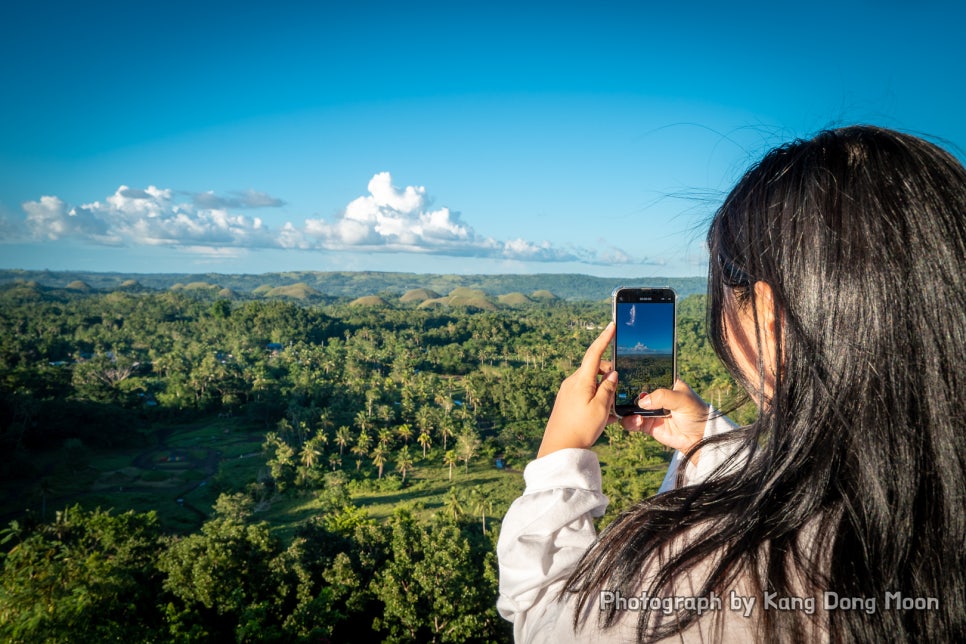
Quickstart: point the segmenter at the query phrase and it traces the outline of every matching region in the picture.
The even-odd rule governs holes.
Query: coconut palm
[[[423,457],[426,458],[427,450],[431,444],[432,440],[430,434],[424,431],[419,434],[417,441],[421,446],[423,450]]]
[[[358,472],[360,468],[362,461],[366,457],[368,453],[368,449],[364,449],[362,446],[357,443],[349,450],[355,458],[356,464],[356,471]]]
[[[428,432],[432,430],[434,426],[434,420],[432,407],[427,406],[418,407],[416,414],[416,423],[419,428],[420,432]]]
[[[474,514],[479,513],[481,517],[482,529],[484,536],[486,533],[486,514],[488,510],[492,514],[493,503],[491,497],[479,486],[474,486],[470,491],[471,504],[473,509]]]
[[[367,454],[372,443],[372,439],[366,431],[362,431],[357,438],[356,441],[357,446],[361,449],[364,454]]]
[[[451,482],[452,478],[453,468],[457,463],[459,459],[455,451],[453,450],[449,450],[444,453],[444,464],[448,466],[449,470],[449,479]]]
[[[454,430],[453,423],[450,417],[446,416],[441,421],[439,425],[439,432],[443,440],[443,449],[447,450],[447,438],[454,436]]]
[[[413,460],[409,450],[408,446],[405,446],[397,453],[395,469],[401,474],[403,484],[405,481],[407,473],[414,468]]]
[[[381,479],[386,461],[388,456],[388,451],[384,445],[381,443],[375,446],[370,455],[374,464],[378,469],[378,474],[377,479]]]
[[[396,432],[399,437],[407,444],[410,439],[411,439],[413,434],[413,430],[412,426],[407,423],[405,423],[397,427]]]
[[[370,416],[365,413],[365,412],[361,410],[356,413],[354,419],[354,423],[357,428],[363,433],[367,430],[372,426],[372,422]]]
[[[344,448],[348,445],[351,440],[351,431],[350,427],[343,425],[336,429],[335,442],[339,447],[339,456],[343,457]]]
[[[454,520],[458,520],[465,512],[465,509],[457,491],[456,487],[451,487],[449,492],[445,500],[444,506],[447,512],[451,514]]]
[[[381,428],[378,433],[378,444],[386,448],[390,447],[393,441],[393,433],[391,429],[387,428]]]
[[[464,462],[465,471],[468,472],[468,461],[476,455],[481,446],[480,440],[478,436],[469,432],[463,432],[458,438],[456,448],[456,452],[460,460]]]
[[[314,438],[305,442],[301,451],[300,460],[303,466],[307,469],[312,469],[317,463],[322,454],[318,444],[319,442]]]

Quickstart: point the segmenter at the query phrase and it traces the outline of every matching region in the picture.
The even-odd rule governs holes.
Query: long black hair
[[[718,440],[738,441],[740,457],[720,468],[703,483],[670,491],[637,504],[609,525],[572,574],[566,590],[576,594],[575,628],[597,622],[605,628],[621,619],[620,611],[595,609],[601,590],[661,597],[680,591],[684,579],[695,585],[688,594],[726,594],[739,583],[759,594],[756,627],[766,641],[807,641],[820,632],[833,641],[966,641],[966,190],[966,170],[950,153],[918,137],[866,125],[830,130],[774,149],[744,175],[715,215],[709,230],[709,336],[719,356],[760,406],[758,420]],[[759,356],[764,355],[753,288],[760,281],[770,286],[774,308],[774,386],[764,388],[766,366],[759,359],[757,380],[740,371],[727,341],[727,307],[752,307]],[[813,596],[821,606],[824,592],[876,601],[873,610],[763,611],[761,592],[780,597]],[[699,618],[692,605],[682,605],[672,617],[643,609],[637,621],[640,641],[676,634]]]

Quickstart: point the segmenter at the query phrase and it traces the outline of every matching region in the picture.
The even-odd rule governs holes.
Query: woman
[[[670,409],[668,419],[623,418],[625,429],[645,432],[678,451],[661,492],[622,513],[597,539],[592,520],[606,508],[596,456],[588,450],[609,421],[617,375],[601,358],[614,330],[609,326],[588,350],[579,369],[562,384],[538,454],[525,473],[527,489],[506,514],[500,539],[501,613],[512,621],[518,641],[623,640],[744,641],[966,641],[966,292],[966,170],[947,152],[919,138],[875,127],[857,126],[829,131],[773,150],[746,173],[715,215],[709,230],[709,334],[716,352],[760,408],[757,422],[733,431],[683,383],[642,397],[641,407]]]

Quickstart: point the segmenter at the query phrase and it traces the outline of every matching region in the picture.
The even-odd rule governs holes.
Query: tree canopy
[[[104,293],[91,288],[45,289],[21,283],[0,288],[0,482],[9,490],[0,571],[0,636],[7,641],[182,641],[202,639],[249,641],[503,641],[510,629],[496,614],[495,542],[505,507],[522,486],[520,471],[534,453],[558,386],[610,316],[602,302],[520,297],[489,310],[477,307],[421,307],[424,297],[393,305],[352,305],[349,298],[228,299],[221,290],[194,288],[159,293],[138,285]],[[164,513],[103,510],[88,503],[94,465],[158,445],[175,427],[216,422],[252,433],[260,447],[234,456],[236,463],[258,462],[246,481],[228,476],[227,443],[216,435],[165,452],[171,468],[185,460],[220,469],[192,486],[209,484],[218,500],[200,509],[194,527],[165,525]],[[656,489],[669,454],[651,441],[610,428],[603,442],[606,492],[614,503],[603,520]],[[679,302],[679,373],[704,397],[725,409],[740,401],[738,390],[711,351],[704,336],[705,298],[694,294]],[[153,461],[134,458],[144,490],[168,475]],[[396,511],[374,519],[358,501],[367,497],[395,499]],[[505,466],[498,483],[478,478],[498,458]],[[448,491],[431,502],[422,486],[428,479]],[[24,514],[21,500],[30,498],[33,510]]]

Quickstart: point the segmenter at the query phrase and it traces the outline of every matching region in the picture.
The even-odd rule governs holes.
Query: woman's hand
[[[671,413],[668,417],[625,416],[621,421],[622,426],[629,431],[640,431],[645,432],[664,445],[685,453],[702,439],[709,414],[709,406],[685,383],[678,378],[672,390],[658,389],[641,397],[637,405],[643,409],[666,409]],[[695,454],[690,461],[696,465],[699,454]]]
[[[614,398],[616,389],[617,375],[609,361],[601,361],[602,356],[614,336],[614,326],[611,322],[585,352],[580,367],[560,385],[538,454],[538,458],[565,448],[589,448],[596,442],[606,425],[617,420],[613,413]],[[598,383],[598,375],[603,377]]]

